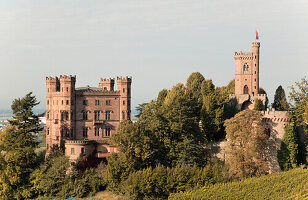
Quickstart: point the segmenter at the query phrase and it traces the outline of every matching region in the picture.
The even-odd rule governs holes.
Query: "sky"
[[[156,98],[159,91],[163,89],[171,89],[176,83],[185,83],[189,75],[193,72],[201,72],[206,79],[212,79],[216,86],[223,86],[233,79],[235,70],[234,57],[234,52],[238,51],[251,52],[251,44],[255,39],[255,30],[259,31],[260,53],[260,85],[267,91],[271,103],[276,89],[281,84],[288,94],[288,87],[308,74],[308,25],[308,0],[302,0],[252,0],[108,0],[1,0],[0,11],[0,109],[9,109],[13,99],[24,96],[31,90],[41,103],[38,108],[45,108],[45,76],[73,75],[77,77],[76,86],[97,86],[100,78],[105,78],[121,76],[132,76],[132,108]]]

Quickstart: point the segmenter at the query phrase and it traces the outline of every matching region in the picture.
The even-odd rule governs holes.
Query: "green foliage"
[[[36,196],[43,197],[46,199],[53,198],[63,199],[71,197],[84,197],[90,194],[93,194],[101,190],[105,186],[104,171],[101,166],[96,169],[91,168],[86,170],[83,172],[79,172],[76,167],[78,165],[70,165],[68,157],[65,156],[63,152],[59,151],[55,151],[48,156],[44,164],[43,164],[31,174],[32,191]]]
[[[266,159],[266,155],[264,149],[266,149],[268,141],[268,136],[266,131],[262,124],[262,116],[260,112],[252,110],[245,110],[235,115],[235,117],[225,121],[226,131],[227,134],[226,137],[228,141],[228,148],[226,152],[228,164],[230,165],[230,174],[235,178],[243,178],[257,175],[257,176],[268,173],[268,165]]]
[[[188,191],[183,193],[171,194],[169,198],[171,200],[177,200],[192,199],[196,200],[215,199],[305,199],[308,194],[308,181],[308,169],[295,169],[287,172],[283,172],[270,175],[252,178],[245,179],[241,181],[237,181],[226,183],[207,186],[196,190]]]
[[[274,103],[273,101],[272,107],[279,111],[284,111],[289,110],[289,105],[286,98],[285,92],[281,85],[276,89],[276,90],[274,98]]]
[[[254,106],[254,110],[258,111],[262,111],[263,109],[263,104],[261,100],[260,99],[256,99],[255,102]]]
[[[289,96],[292,103],[292,114],[294,117],[294,121],[296,125],[296,129],[298,133],[299,137],[299,162],[303,164],[307,164],[308,162],[308,124],[307,120],[308,102],[308,81],[306,78],[302,78],[301,81],[295,83],[295,86],[292,86],[291,89],[290,96]]]
[[[40,161],[39,156],[34,152],[38,146],[38,143],[35,138],[35,137],[42,129],[39,124],[39,117],[43,115],[35,115],[33,112],[33,107],[37,105],[38,103],[35,97],[30,93],[20,99],[15,99],[12,104],[12,108],[14,116],[12,121],[10,121],[10,126],[5,131],[1,133],[0,148],[0,197],[4,199],[22,199],[32,197],[31,189],[30,191],[31,186],[29,182],[30,173],[38,166]]]
[[[295,123],[292,121],[286,125],[284,129],[285,133],[282,140],[280,150],[278,151],[278,155],[277,155],[279,163],[281,169],[286,171],[290,169],[295,168],[300,164],[299,161],[299,139],[296,131],[296,127]]]
[[[237,104],[236,99],[230,101],[229,96],[234,90],[234,80],[230,81],[227,87],[219,87],[215,88],[215,87],[211,80],[206,80],[202,82],[201,91],[203,98],[203,104],[201,112],[202,129],[207,141],[218,141],[224,139],[225,135],[224,121],[234,116],[238,111],[236,108]]]
[[[201,187],[205,185],[212,184],[225,181],[224,169],[220,163],[216,162],[203,168],[200,168],[195,165],[194,166],[186,165],[179,165],[173,168],[167,168],[161,165],[160,165],[155,168],[147,168],[130,174],[126,181],[123,183],[125,191],[125,195],[133,199],[167,199],[170,193],[181,192],[187,191],[197,187]]]
[[[154,167],[159,164],[166,166],[174,166],[180,163],[205,165],[205,151],[202,146],[205,142],[204,137],[200,130],[199,123],[199,116],[196,112],[197,108],[196,100],[186,88],[182,84],[178,84],[170,90],[160,92],[156,101],[153,101],[147,104],[137,122],[134,123],[127,121],[122,122],[118,130],[117,134],[113,136],[112,141],[118,146],[121,153],[120,157],[124,157],[125,162],[132,163],[130,169],[139,170],[150,166]]]

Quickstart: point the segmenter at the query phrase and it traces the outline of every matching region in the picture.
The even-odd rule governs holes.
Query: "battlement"
[[[54,77],[48,76],[50,77],[46,77],[46,81],[57,81],[58,79],[58,77]]]
[[[260,47],[260,42],[252,42],[252,46],[255,47]]]
[[[268,110],[266,111],[260,111],[262,112],[264,121],[270,121],[276,123],[283,123],[290,122],[291,118],[291,113],[287,111],[278,111],[272,110]]]
[[[113,78],[107,78],[109,79],[105,78],[100,78],[100,81],[104,81],[108,82],[111,81],[109,82],[116,80]]]
[[[75,81],[76,79],[76,75],[72,76],[73,75],[66,76],[68,75],[60,75],[60,77],[54,76],[56,77],[46,77],[46,81],[51,81],[49,82],[55,81],[59,81],[57,80],[63,81],[61,80]]]
[[[65,140],[65,143],[68,144],[87,144],[93,142],[89,140]]]
[[[239,51],[241,52],[235,52],[235,56],[252,56],[252,53],[250,52],[245,52]]]
[[[60,81],[64,80],[71,81],[75,81],[76,79],[76,75],[72,76],[73,75],[66,76],[68,75],[60,75]]]
[[[117,81],[124,81],[131,82],[132,81],[132,77],[130,76],[131,77],[127,76],[125,77],[119,76],[121,77],[117,77]]]

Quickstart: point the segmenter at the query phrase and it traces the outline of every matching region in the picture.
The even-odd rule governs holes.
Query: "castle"
[[[100,79],[99,87],[90,87],[90,86],[75,88],[76,76],[61,76],[59,77],[46,77],[46,150],[48,154],[52,148],[56,146],[64,150],[66,155],[72,160],[77,159],[80,154],[85,155],[91,155],[100,159],[106,158],[111,153],[117,151],[116,147],[111,145],[110,141],[110,137],[117,132],[120,121],[131,119],[131,87],[132,77],[117,77],[117,90],[115,90],[115,79]]]
[[[238,54],[236,51],[234,56],[235,62],[235,94],[230,95],[230,98],[236,98],[238,105],[238,109],[242,110],[249,109],[253,109],[256,98],[262,101],[263,105],[265,105],[266,98],[266,94],[259,94],[259,56],[260,42],[252,42],[252,52],[248,53],[239,52]],[[261,111],[263,116],[263,121],[264,125],[267,129],[270,135],[269,142],[269,148],[267,153],[269,164],[270,173],[280,171],[280,169],[277,158],[277,152],[280,148],[281,141],[283,137],[284,133],[284,127],[290,120],[290,113],[287,111],[276,111],[273,109],[269,111],[268,107],[266,111]],[[225,158],[224,152],[225,152],[227,145],[226,141],[219,144],[221,151],[217,156],[223,159]]]

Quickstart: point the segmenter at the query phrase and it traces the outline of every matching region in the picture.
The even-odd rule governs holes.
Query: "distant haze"
[[[308,74],[308,41],[307,37],[308,29],[308,2],[304,0],[282,0],[278,1],[264,0],[255,1],[239,0],[207,0],[147,0],[119,0],[115,1],[97,0],[10,0],[1,2],[0,11],[0,83],[1,87],[0,100],[0,109],[10,109],[11,102],[15,98],[23,96],[31,90],[42,103],[38,107],[43,109],[45,105],[45,77],[63,74],[77,76],[77,87],[86,85],[97,86],[99,81],[100,77],[133,76],[132,91],[132,107],[155,98],[160,90],[165,88],[169,89],[179,82],[185,83],[188,76],[193,72],[200,71],[207,79],[211,78],[216,86],[221,86],[225,85],[234,78],[234,52],[242,50],[247,52],[251,51],[251,44],[255,39],[255,30],[258,30],[261,44],[260,55],[260,85],[268,92],[271,103],[276,88],[280,85],[285,89]]]

